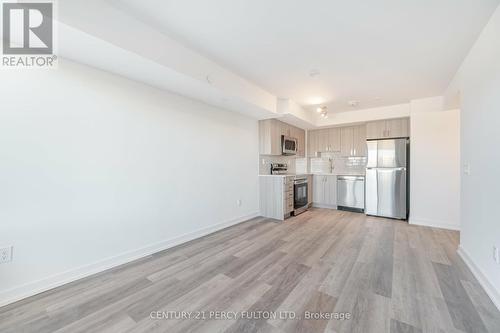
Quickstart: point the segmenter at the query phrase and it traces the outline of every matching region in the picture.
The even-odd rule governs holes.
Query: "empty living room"
[[[500,199],[500,0],[368,1],[326,0],[212,0],[0,0],[0,249],[0,333],[284,332],[441,333],[500,333],[500,222],[494,209]]]

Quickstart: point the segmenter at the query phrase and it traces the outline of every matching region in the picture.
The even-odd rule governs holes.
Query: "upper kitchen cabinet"
[[[329,130],[328,128],[328,133],[329,151],[337,152],[341,150],[341,132],[340,128],[330,128]]]
[[[341,156],[347,157],[358,156],[366,156],[366,125],[358,125],[360,126],[341,127]]]
[[[329,140],[328,129],[320,129],[322,130],[318,130],[318,145],[317,147],[318,151],[323,152],[329,151]]]
[[[367,128],[366,125],[358,125],[360,126],[355,126],[353,132],[353,142],[354,156],[367,156],[366,132]]]
[[[275,119],[259,120],[259,151],[261,155],[282,155],[281,142],[281,135],[292,137],[297,139],[297,156],[301,157],[305,157],[305,132],[304,130]]]
[[[366,139],[378,139],[391,138],[408,137],[410,136],[409,125],[409,118],[401,118],[399,119],[394,119],[378,121],[371,122],[367,123],[366,128]]]
[[[308,140],[309,144],[308,147],[308,156],[313,158],[316,154],[316,152],[336,152],[340,151],[341,147],[341,132],[339,128],[330,128],[328,129],[324,129],[308,131]]]
[[[307,133],[308,138],[307,143],[308,141],[308,146],[307,153],[308,157],[316,157],[316,152],[320,151],[319,150],[319,142],[318,144],[319,136],[319,131],[315,130],[308,130],[308,135]]]
[[[409,118],[401,118],[399,119],[395,119],[387,120],[386,123],[387,133],[388,137],[393,138],[409,137],[410,136],[409,123]]]
[[[305,157],[305,130],[292,126],[290,126],[290,136],[297,139],[297,152],[296,156],[299,157]]]
[[[265,120],[259,120],[259,150],[260,154],[265,155],[282,155],[281,144],[282,127],[281,122],[275,119],[269,119]]]
[[[293,131],[292,128],[293,126],[290,125],[282,122],[278,121],[280,123],[280,127],[281,135],[287,136],[289,137],[293,137],[292,132]]]

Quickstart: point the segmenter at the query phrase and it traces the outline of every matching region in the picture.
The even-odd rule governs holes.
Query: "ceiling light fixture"
[[[324,118],[328,118],[327,113],[327,107],[325,106],[321,106],[316,109],[317,113],[318,113]]]

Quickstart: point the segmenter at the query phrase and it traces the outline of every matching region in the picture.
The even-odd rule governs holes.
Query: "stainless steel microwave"
[[[281,140],[282,148],[282,155],[296,155],[297,151],[297,139],[290,137],[286,136],[282,136]]]

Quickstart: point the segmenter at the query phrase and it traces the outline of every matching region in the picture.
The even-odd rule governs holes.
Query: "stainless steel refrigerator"
[[[365,214],[399,219],[407,219],[408,213],[408,192],[407,188],[408,178],[409,146],[409,140],[405,138],[403,139],[371,140],[367,141],[368,153],[368,158],[366,170]]]

